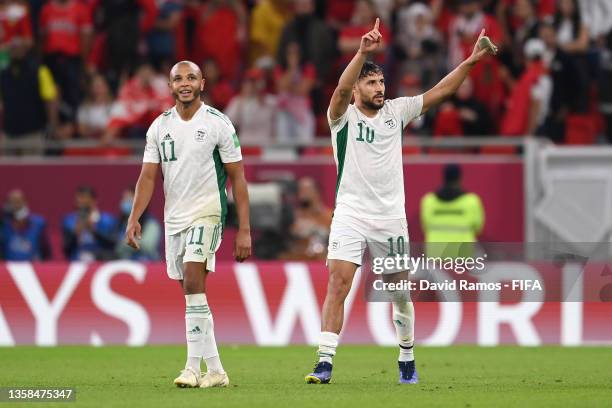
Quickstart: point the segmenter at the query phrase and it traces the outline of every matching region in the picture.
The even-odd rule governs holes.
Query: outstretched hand
[[[475,45],[472,53],[468,59],[472,63],[476,63],[478,62],[487,55],[493,55],[497,54],[497,47],[487,38],[481,41],[485,35],[485,29],[483,28],[480,33]],[[489,46],[486,45],[489,44]]]
[[[373,29],[367,33],[363,37],[362,35],[359,51],[363,53],[370,53],[376,50],[379,46],[383,37],[379,31],[380,18],[376,18],[376,20]]]

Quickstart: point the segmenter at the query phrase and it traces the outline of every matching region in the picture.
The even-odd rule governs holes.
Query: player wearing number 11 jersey
[[[128,244],[137,249],[141,226],[138,221],[151,199],[158,169],[162,169],[165,200],[164,216],[166,237],[165,245],[168,276],[181,284],[186,300],[186,315],[187,363],[174,382],[178,387],[202,387],[227,386],[230,380],[221,363],[215,341],[212,314],[207,301],[205,284],[208,273],[215,271],[215,253],[220,245],[227,208],[225,186],[228,175],[231,181],[239,220],[239,228],[234,248],[235,259],[241,262],[250,256],[251,246],[247,185],[244,175],[239,141],[233,126],[227,117],[215,109],[202,103],[200,97],[205,81],[198,66],[190,61],[181,61],[173,67],[169,76],[169,85],[176,102],[176,106],[160,115],[148,129],[141,173],[137,183],[134,203],[127,225],[126,236]],[[200,367],[201,360],[205,360],[208,372],[201,376]]]
[[[474,65],[493,49],[481,49],[477,42],[472,55],[444,78],[433,88],[422,95],[385,100],[385,85],[382,69],[375,64],[366,60],[366,55],[379,47],[382,37],[379,31],[379,18],[374,28],[362,37],[359,50],[342,74],[332,97],[327,114],[337,166],[336,203],[329,239],[328,256],[329,281],[322,313],[322,321],[318,352],[319,360],[312,373],[306,376],[306,383],[319,384],[331,381],[332,365],[343,323],[344,302],[350,290],[356,270],[361,265],[365,248],[369,249],[372,256],[384,256],[395,251],[403,252],[408,246],[408,232],[405,212],[402,155],[402,131],[408,123],[455,93]],[[394,323],[399,347],[399,382],[403,384],[417,383],[418,379],[414,359],[414,309],[408,292],[397,291],[391,293]],[[382,279],[390,282],[409,278],[406,271],[391,270]],[[391,244],[381,254],[381,244]],[[479,39],[485,35],[482,29]]]

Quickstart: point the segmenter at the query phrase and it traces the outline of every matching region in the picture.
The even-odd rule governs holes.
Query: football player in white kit
[[[147,133],[142,169],[137,183],[133,207],[127,224],[126,237],[128,244],[137,249],[142,229],[138,221],[151,199],[159,166],[162,170],[165,199],[164,215],[165,227],[165,252],[168,276],[181,284],[186,300],[186,315],[187,361],[184,368],[174,382],[178,387],[201,387],[228,386],[229,379],[220,361],[214,335],[212,314],[207,301],[205,284],[208,273],[215,271],[215,253],[220,245],[227,210],[225,185],[228,174],[231,181],[239,220],[239,227],[234,247],[234,257],[240,263],[251,255],[251,244],[247,185],[244,175],[240,145],[233,125],[225,115],[199,100],[205,81],[199,66],[189,61],[181,61],[172,68],[169,77],[169,86],[176,102],[174,107],[160,115],[151,125]],[[200,363],[204,358],[208,371],[201,376]]]
[[[330,234],[328,252],[328,286],[322,312],[322,324],[318,350],[319,360],[312,373],[306,375],[306,382],[314,384],[330,383],[332,371],[332,359],[336,352],[344,315],[344,302],[350,290],[356,270],[362,263],[363,252],[367,246],[372,253],[380,250],[380,243],[389,243],[401,251],[408,245],[408,232],[405,212],[402,155],[402,130],[408,123],[454,94],[476,63],[488,53],[495,53],[495,48],[477,45],[486,43],[483,29],[480,35],[471,55],[430,90],[421,95],[385,100],[385,84],[382,69],[374,63],[366,61],[367,54],[377,49],[381,40],[378,18],[373,29],[362,37],[359,50],[345,69],[332,96],[327,114],[337,167],[336,202]],[[414,310],[408,292],[392,292],[393,319],[399,345],[399,382],[405,384],[418,383],[413,353],[414,339]],[[407,272],[391,271],[386,280],[407,279]]]

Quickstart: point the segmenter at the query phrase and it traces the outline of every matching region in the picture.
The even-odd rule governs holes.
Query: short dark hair
[[[461,180],[462,174],[461,167],[457,164],[452,163],[445,166],[443,172],[444,183],[450,183],[457,182]]]
[[[375,63],[371,61],[366,61],[363,65],[360,72],[359,76],[359,80],[360,79],[364,78],[373,74],[383,74],[383,71],[381,67]]]

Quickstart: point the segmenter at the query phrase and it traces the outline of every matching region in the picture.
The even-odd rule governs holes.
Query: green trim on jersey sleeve
[[[231,122],[228,117],[216,109],[212,108],[208,108],[207,111],[208,112],[218,117],[224,121],[228,126],[233,126],[231,123]]]
[[[240,147],[240,144],[239,139],[237,133],[234,132],[232,136],[234,144],[235,149],[236,148]]]
[[[219,192],[221,212],[221,223],[224,227],[227,213],[227,201],[226,188],[227,174],[225,171],[221,158],[218,147],[215,147],[213,154],[213,158],[215,165],[215,169],[217,177],[217,181]]]
[[[336,187],[336,199],[337,197],[343,172],[344,165],[345,159],[348,136],[348,120],[343,127],[336,135],[337,156],[338,166],[338,171]]]

